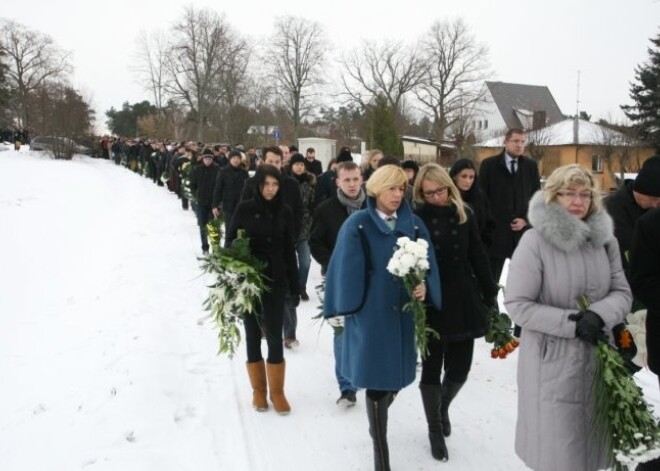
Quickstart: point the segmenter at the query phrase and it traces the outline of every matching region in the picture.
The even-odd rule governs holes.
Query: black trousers
[[[285,288],[280,286],[271,286],[269,291],[266,291],[262,296],[262,305],[259,313],[245,315],[244,323],[247,352],[247,361],[251,363],[259,361],[263,358],[261,350],[262,330],[266,337],[268,348],[268,354],[267,359],[269,363],[277,364],[283,362],[283,352],[282,329],[284,312],[285,292]]]
[[[470,370],[473,357],[474,345],[474,339],[461,340],[456,342],[439,340],[431,337],[428,342],[429,354],[422,362],[421,384],[432,385],[437,385],[441,384],[441,375],[444,364],[445,377],[450,380],[457,383],[462,383],[466,381]]]

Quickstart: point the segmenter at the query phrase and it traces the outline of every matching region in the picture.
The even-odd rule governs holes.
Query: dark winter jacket
[[[441,290],[443,297],[442,311],[438,312],[431,309],[427,318],[431,327],[441,334],[444,340],[453,341],[482,337],[487,331],[486,304],[493,304],[497,293],[497,287],[492,278],[488,257],[481,241],[474,217],[468,210],[468,221],[458,225],[458,215],[454,206],[443,207],[431,205],[422,205],[415,211],[429,230],[431,241],[440,270]]]
[[[298,182],[294,179],[287,176],[282,176],[282,191],[283,203],[289,207],[293,214],[293,228],[294,240],[298,241],[298,236],[301,232],[303,215],[303,205]],[[259,193],[253,176],[246,180],[241,197],[241,201],[255,198]]]
[[[317,181],[315,196],[315,200],[317,205],[326,199],[330,198],[336,194],[336,178],[337,176],[335,170],[328,170],[320,175]]]
[[[191,190],[197,199],[197,203],[202,207],[211,208],[213,200],[214,190],[220,169],[216,164],[212,163],[211,165],[207,166],[203,164],[197,166],[191,171],[190,178],[190,186]]]
[[[632,240],[630,252],[629,279],[634,296],[647,307],[646,328],[646,343],[649,367],[656,375],[660,375],[660,208],[649,211],[639,218]]]
[[[349,215],[345,206],[341,204],[336,195],[333,198],[327,199],[317,206],[313,215],[309,243],[311,254],[314,259],[321,265],[322,273],[325,273],[337,239],[337,236],[342,225]],[[362,208],[366,206],[366,201]]]
[[[624,184],[613,194],[605,198],[603,202],[607,210],[614,222],[614,233],[619,245],[624,271],[628,273],[628,265],[627,254],[630,249],[634,231],[637,221],[646,211],[636,204],[633,195],[633,186],[634,180],[625,180]]]
[[[266,201],[257,193],[255,198],[240,202],[235,211],[226,236],[225,246],[230,246],[232,242],[237,236],[237,230],[242,229],[250,240],[251,253],[256,257],[266,263],[266,269],[264,274],[268,277],[268,285],[273,289],[288,289],[291,295],[298,297],[299,293],[297,260],[294,245],[294,235],[291,230],[293,224],[291,211],[287,205],[283,204],[279,197],[272,201]]]
[[[514,219],[519,218],[527,220],[528,204],[530,199],[536,191],[540,189],[540,178],[536,162],[530,158],[522,156],[518,158],[518,164],[515,176],[511,174],[506,165],[505,155],[503,151],[498,155],[486,158],[481,164],[479,175],[479,183],[489,201],[492,216],[495,224],[492,235],[492,243],[489,249],[489,255],[494,258],[506,258],[511,256],[524,232],[529,226],[521,231],[515,232],[511,230],[510,225]]]
[[[291,177],[298,182],[300,190],[303,212],[300,232],[298,237],[298,241],[308,240],[310,236],[310,232],[312,223],[312,217],[315,205],[315,195],[316,177],[311,173],[305,171],[300,177],[291,172]]]
[[[306,171],[312,174],[317,177],[321,175],[323,172],[323,168],[321,162],[315,159],[312,161],[305,159],[305,167]]]
[[[213,208],[221,208],[224,215],[230,215],[234,213],[238,205],[241,200],[241,196],[245,182],[249,177],[249,173],[240,165],[236,167],[228,165],[220,170],[213,197]]]

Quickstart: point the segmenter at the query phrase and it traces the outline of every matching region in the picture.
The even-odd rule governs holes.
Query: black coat
[[[336,195],[334,197],[327,199],[317,206],[312,217],[312,223],[309,241],[310,250],[312,257],[322,266],[322,273],[325,273],[336,242],[337,236],[342,225],[349,215],[347,209],[339,200]],[[362,207],[366,208],[366,199]]]
[[[443,207],[430,205],[422,205],[416,209],[416,213],[428,228],[440,271],[440,280],[442,296],[442,311],[430,310],[427,318],[430,325],[446,340],[455,341],[481,337],[487,332],[486,304],[493,303],[497,293],[497,286],[493,280],[487,254],[481,241],[477,225],[472,214],[468,212],[468,221],[458,225],[458,216],[454,206]]]
[[[214,190],[220,169],[216,164],[213,163],[208,166],[202,164],[195,167],[192,169],[190,177],[190,186],[191,190],[197,199],[197,203],[201,206],[211,208],[213,200]]]
[[[336,178],[337,176],[335,170],[329,170],[320,175],[317,180],[315,196],[315,200],[317,205],[326,199],[333,197],[336,193]]]
[[[283,203],[289,207],[293,215],[293,232],[295,236],[295,240],[297,240],[302,228],[303,212],[303,208],[302,199],[298,182],[293,178],[282,175],[282,190]],[[253,176],[246,180],[241,197],[241,201],[257,198],[259,193]]]
[[[461,191],[461,196],[464,202],[468,204],[474,213],[474,218],[478,226],[481,239],[487,249],[492,245],[492,235],[495,225],[493,218],[490,211],[490,207],[487,199],[480,185],[476,184],[467,192]]]
[[[225,245],[230,246],[232,242],[237,236],[237,230],[242,229],[250,240],[251,253],[257,258],[266,263],[265,275],[269,278],[268,285],[272,289],[288,289],[290,294],[296,297],[299,293],[297,259],[295,254],[292,214],[290,208],[278,201],[266,202],[257,194],[254,199],[243,201],[237,207],[230,224],[226,236]]]
[[[522,156],[518,158],[518,166],[515,176],[511,174],[507,167],[504,152],[498,155],[486,158],[481,164],[479,175],[479,182],[489,203],[494,223],[492,234],[492,241],[489,251],[491,258],[507,258],[511,256],[525,230],[515,232],[511,230],[510,225],[514,218],[527,219],[528,203],[533,194],[540,189],[540,178],[536,162],[530,158]]]
[[[240,201],[245,182],[249,177],[248,173],[241,165],[234,167],[230,164],[220,170],[213,197],[213,207],[222,209],[223,213],[228,214],[233,214]]]
[[[656,374],[660,376],[660,207],[649,211],[639,218],[632,240],[630,252],[629,280],[634,297],[647,306],[646,330],[646,342],[649,368]]]
[[[321,162],[317,160],[310,161],[306,159],[305,160],[305,165],[306,171],[311,173],[317,177],[321,175],[323,172],[323,168]]]
[[[636,204],[633,195],[633,186],[634,180],[626,180],[622,186],[613,194],[604,199],[604,204],[607,210],[614,222],[614,232],[619,245],[624,270],[628,276],[628,253],[630,249],[634,231],[637,221],[646,211]]]

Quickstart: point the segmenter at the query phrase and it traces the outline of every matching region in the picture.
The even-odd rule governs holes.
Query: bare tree
[[[166,39],[162,31],[158,31],[151,34],[141,30],[137,40],[138,49],[136,55],[134,63],[138,81],[146,91],[150,92],[153,98],[153,103],[159,111],[163,110],[165,103],[165,93],[167,74],[166,68],[168,52],[168,47]]]
[[[401,42],[385,42],[381,44],[368,41],[363,41],[361,49],[354,50],[342,59],[343,71],[341,78],[345,94],[351,102],[358,104],[362,109],[366,109],[375,99],[378,95],[382,95],[398,117],[402,114],[405,95],[419,86],[425,74],[423,64],[415,47],[405,45]]]
[[[274,25],[275,29],[267,48],[266,60],[273,67],[273,79],[278,85],[277,92],[283,106],[286,110],[293,127],[293,139],[297,140],[301,121],[316,103],[315,89],[322,84],[322,70],[329,45],[322,26],[317,22],[310,21],[303,18],[291,16],[277,18]]]
[[[433,128],[435,139],[439,142],[444,138],[445,130],[464,115],[464,110],[473,108],[478,103],[484,99],[485,88],[481,86],[489,74],[488,55],[488,47],[478,42],[463,19],[457,19],[453,21],[436,21],[421,39],[419,49],[424,72],[423,78],[415,89],[415,95],[433,119]]]
[[[238,37],[223,17],[208,9],[195,10],[193,6],[188,6],[180,22],[173,27],[173,40],[168,56],[167,69],[169,76],[165,89],[175,101],[184,103],[189,107],[192,119],[197,123],[197,140],[203,140],[204,129],[212,109],[228,96],[229,87],[225,80],[230,76],[239,80],[239,75],[233,75],[232,68],[245,69],[246,63],[237,64],[236,61],[246,60],[246,55],[241,52],[248,49],[246,42]]]
[[[64,78],[72,70],[69,60],[69,54],[58,48],[51,37],[28,29],[12,20],[4,24],[0,30],[0,48],[5,55],[7,63],[6,76],[10,89],[14,92],[17,107],[16,111],[22,127],[27,128],[31,127],[30,100],[30,95],[47,82],[55,82]]]

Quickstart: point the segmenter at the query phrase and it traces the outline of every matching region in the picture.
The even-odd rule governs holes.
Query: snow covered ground
[[[335,404],[338,393],[334,378],[330,328],[310,319],[317,313],[316,297],[298,308],[300,349],[285,352],[287,363],[286,392],[292,407],[290,416],[253,412],[243,349],[233,360],[217,356],[216,334],[200,307],[206,291],[196,258],[199,253],[198,231],[192,212],[182,210],[174,194],[108,161],[77,157],[72,161],[56,161],[24,147],[20,152],[9,149],[0,153],[0,458],[1,471],[185,471],[372,470],[372,451],[362,393],[355,408],[340,411]],[[450,463],[440,464],[431,457],[421,401],[416,384],[402,391],[390,410],[389,437],[392,469],[404,471],[449,468],[459,471],[526,469],[512,451],[516,413],[516,352],[505,360],[491,360],[488,345],[478,340],[471,377],[451,408],[453,432],[448,441]],[[660,407],[656,376],[642,371],[637,377],[653,403]],[[312,265],[309,293],[320,278],[318,265]]]

